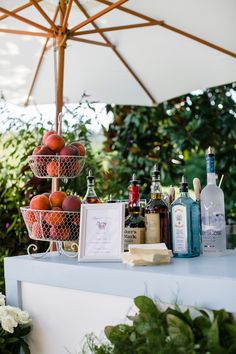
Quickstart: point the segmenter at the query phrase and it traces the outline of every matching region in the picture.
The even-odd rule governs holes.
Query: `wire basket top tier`
[[[77,156],[45,155],[32,155],[28,157],[28,161],[31,169],[36,177],[41,178],[74,178],[79,176],[82,171],[84,167],[85,161],[85,156]]]
[[[21,207],[21,212],[28,231],[29,236],[31,239],[43,241],[78,241],[79,237],[80,212],[65,211],[55,210],[38,210],[30,209],[30,207]]]

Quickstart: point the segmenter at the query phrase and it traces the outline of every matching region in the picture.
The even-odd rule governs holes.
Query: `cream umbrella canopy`
[[[56,103],[58,116],[62,109],[63,102],[77,102],[85,90],[91,99],[107,103],[152,105],[194,90],[228,83],[236,80],[236,23],[234,15],[236,11],[236,2],[232,0],[201,0],[197,2],[193,0],[118,0],[114,1],[102,0],[2,0],[0,4],[0,89],[8,101],[15,103]]]

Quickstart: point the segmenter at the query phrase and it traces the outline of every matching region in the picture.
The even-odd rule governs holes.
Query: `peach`
[[[36,222],[34,222],[32,226],[32,236],[36,238],[42,238],[43,236],[43,231],[41,227],[40,223]]]
[[[32,224],[36,221],[35,216],[33,211],[29,210],[27,210],[24,215],[24,219],[27,226],[29,226],[34,225]]]
[[[30,202],[30,207],[31,209],[42,210],[50,210],[51,208],[50,204],[49,199],[48,197],[42,194],[43,195],[37,195],[32,198]]]
[[[80,225],[80,215],[75,215],[73,219],[73,224],[76,225]]]
[[[67,196],[63,201],[62,205],[62,209],[66,211],[79,211],[81,206],[81,201],[79,197],[75,196]]]
[[[48,224],[52,226],[59,225],[63,224],[64,222],[64,215],[61,211],[62,209],[58,207],[55,207],[51,209],[53,210],[53,211],[45,213],[45,215],[44,219]],[[60,212],[57,212],[58,211]]]
[[[50,161],[47,165],[47,166],[46,170],[48,175],[51,177],[59,177],[60,175],[60,171],[59,162],[57,161]]]
[[[58,152],[64,147],[65,143],[64,139],[59,135],[57,134],[51,134],[46,138],[45,143],[48,148],[55,152]]]
[[[71,145],[67,146],[64,146],[60,151],[60,156],[79,156],[79,151],[75,146]]]
[[[50,236],[55,240],[64,241],[68,239],[70,235],[70,231],[69,229],[64,227],[52,226],[50,230]]]
[[[52,207],[60,207],[61,209],[63,201],[65,199],[66,195],[66,193],[60,191],[56,191],[52,193],[51,193],[49,197],[49,201],[50,201]]]
[[[78,142],[75,142],[71,143],[71,145],[76,147],[79,151],[79,155],[81,156],[85,156],[85,152],[86,152],[84,145]]]
[[[45,144],[47,137],[53,134],[57,134],[57,132],[55,131],[48,131],[44,133],[42,141],[43,141],[43,144]]]
[[[40,224],[42,225],[43,233],[43,237],[45,238],[49,238],[50,236],[50,230],[51,226],[45,221],[44,221]]]
[[[72,168],[73,175],[78,175],[80,171],[80,167],[81,167],[79,162],[75,162],[73,165],[73,170]]]
[[[34,149],[32,154],[35,155],[54,155],[55,153],[49,148],[45,145],[40,145],[42,146],[38,146]]]

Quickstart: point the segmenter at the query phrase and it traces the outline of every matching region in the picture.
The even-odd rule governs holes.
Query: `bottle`
[[[178,198],[171,204],[171,227],[172,245],[173,255],[176,257],[195,257],[200,255],[200,214],[199,207],[198,203],[191,198],[188,193],[188,183],[183,175],[180,187],[180,194]]]
[[[152,172],[151,197],[145,209],[145,216],[146,234],[145,243],[157,243],[164,242],[169,249],[171,248],[170,232],[169,227],[169,209],[165,202],[163,201],[162,196],[162,192],[160,182],[160,171],[157,165],[155,165]]]
[[[207,184],[201,193],[201,214],[202,236],[202,249],[203,255],[224,255],[226,248],[226,234],[225,219],[224,196],[223,191],[216,185],[215,166],[215,156],[211,147],[208,148],[208,153],[206,157],[207,180]]]
[[[168,195],[169,193],[169,201],[170,205],[174,202],[175,198],[175,188],[171,185],[169,188]]]
[[[195,178],[193,179],[193,183],[195,198],[196,202],[200,205],[200,201],[201,187],[201,183],[199,178]]]
[[[144,218],[141,214],[140,201],[140,195],[138,181],[136,177],[134,173],[130,182],[129,190],[128,211],[129,215],[125,218],[124,241],[124,251],[128,251],[128,244],[140,244],[144,243],[145,239],[145,225]]]
[[[95,179],[93,175],[91,170],[89,170],[89,173],[87,177],[87,190],[85,196],[83,200],[83,203],[89,203],[93,204],[96,203],[101,203],[101,202],[97,196],[97,195],[94,188]]]

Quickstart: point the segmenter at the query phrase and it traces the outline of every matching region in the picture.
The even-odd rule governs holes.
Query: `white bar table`
[[[136,296],[144,294],[166,303],[202,307],[210,309],[223,309],[236,314],[236,251],[228,251],[225,257],[200,257],[188,259],[173,259],[172,264],[152,267],[130,267],[121,263],[78,263],[77,259],[73,259],[54,253],[47,254],[44,258],[35,260],[28,256],[9,257],[5,259],[5,272],[7,301],[9,305],[19,306],[29,311],[33,320],[34,327],[30,339],[30,343],[33,353],[42,354],[62,354],[67,352],[76,353],[85,334],[90,332],[101,333],[105,325],[114,324],[124,321],[132,306],[132,299]]]

